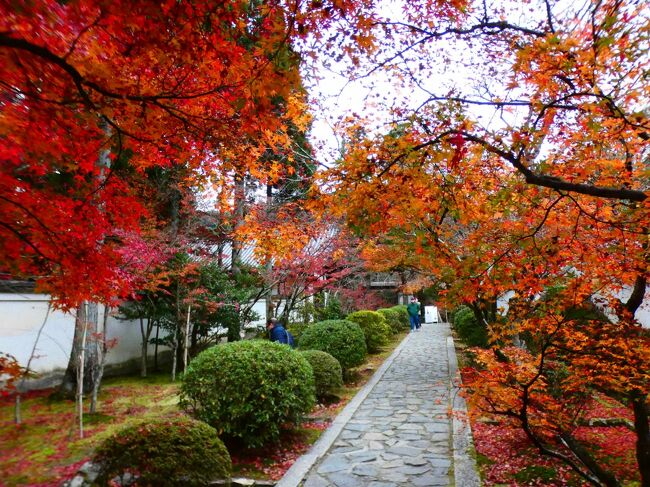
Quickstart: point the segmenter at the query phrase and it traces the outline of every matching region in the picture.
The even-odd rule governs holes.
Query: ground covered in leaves
[[[484,486],[537,486],[542,487],[585,486],[590,485],[573,472],[566,464],[549,457],[541,456],[520,427],[502,417],[497,418],[482,411],[469,410],[477,458]],[[634,487],[639,485],[638,471],[635,456],[635,436],[632,430],[626,426],[592,426],[587,425],[576,428],[575,437],[584,443],[591,445],[593,455],[605,466],[617,475],[625,486]],[[589,404],[585,422],[592,420],[615,419],[624,422],[632,420],[632,411],[613,400],[605,397],[597,396]],[[464,376],[464,382],[469,381],[469,376]]]
[[[71,478],[90,457],[97,444],[130,422],[183,414],[178,407],[178,383],[171,383],[167,374],[159,374],[145,379],[134,377],[107,379],[100,392],[98,414],[84,416],[84,439],[80,438],[75,418],[75,405],[73,401],[55,398],[49,390],[28,393],[22,397],[22,424],[16,425],[14,421],[14,398],[3,398],[0,407],[0,487],[28,485],[34,487],[59,486],[63,480]],[[255,478],[279,479],[301,454],[306,452],[344,406],[369,379],[405,335],[400,334],[379,354],[370,356],[366,363],[354,372],[351,382],[346,385],[338,398],[333,398],[331,403],[317,406],[299,428],[285,431],[279,444],[259,450],[247,451],[228,444],[233,461],[233,475]]]

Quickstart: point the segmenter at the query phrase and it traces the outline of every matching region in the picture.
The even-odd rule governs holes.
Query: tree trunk
[[[188,305],[186,324],[184,333],[183,354],[183,372],[186,372],[188,363],[188,347],[190,328],[191,306],[192,305]]]
[[[196,356],[196,355],[198,351],[198,338],[199,332],[200,330],[198,326],[193,326],[191,330],[190,354],[190,356]]]
[[[94,381],[91,399],[90,409],[90,413],[96,413],[98,392],[100,388],[103,377],[108,349],[107,344],[107,325],[110,308],[109,306],[105,306],[104,311],[103,324],[101,338],[101,345],[99,367],[94,378]]]
[[[144,320],[141,316],[139,319],[141,335],[141,366],[140,377],[147,377],[147,365],[148,343],[150,331],[150,318],[147,319],[148,323],[146,329],[144,325]]]
[[[650,412],[646,396],[638,395],[632,399],[632,403],[634,414],[634,422],[637,439],[636,444],[636,457],[641,478],[641,487],[650,487]]]
[[[159,337],[160,325],[157,321],[156,324],[156,338],[154,352],[154,368],[157,373],[159,371],[158,360],[158,343]]]
[[[570,449],[576,456],[597,478],[604,485],[608,487],[620,487],[621,485],[614,475],[610,472],[601,467],[599,463],[593,457],[574,437],[566,433],[562,438]]]
[[[77,379],[79,375],[79,358],[81,355],[82,342],[85,330],[89,334],[94,334],[97,330],[97,303],[83,302],[77,309],[73,342],[67,367],[59,390],[63,396],[71,399],[75,397],[78,388]],[[84,369],[93,370],[93,365],[92,361],[98,358],[96,353],[84,354]],[[84,374],[83,393],[87,393],[93,390],[93,379],[91,374]]]
[[[229,342],[233,342],[241,340],[241,329],[239,317],[236,317],[228,321],[228,325],[227,340]]]
[[[245,180],[244,176],[238,174],[235,178],[234,201],[234,214],[231,259],[231,269],[234,274],[239,274],[240,272],[242,244],[236,231],[243,225],[244,219],[245,199],[246,195]]]
[[[92,318],[88,303],[84,303],[82,306],[84,310],[82,317],[79,321],[81,321],[81,336],[79,348],[79,356],[77,362],[77,375],[76,380],[77,386],[75,398],[79,429],[79,437],[83,438],[84,434],[83,423],[83,405],[84,383],[86,379],[90,374],[85,373],[86,350],[89,322]]]
[[[177,330],[173,330],[174,336],[172,346],[173,351],[171,352],[173,353],[172,358],[172,368],[171,381],[174,382],[176,378],[177,361],[178,347],[178,343]]]
[[[265,321],[267,321],[274,316],[274,309],[272,299],[274,289],[272,271],[273,273],[273,260],[271,255],[267,255],[265,265],[265,274],[268,280],[269,286],[268,295],[265,304]],[[273,204],[273,193],[271,184],[267,184],[266,199],[266,207],[267,217],[269,217],[272,212]]]

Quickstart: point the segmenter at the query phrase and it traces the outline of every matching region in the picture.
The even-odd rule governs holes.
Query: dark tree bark
[[[75,327],[72,346],[68,363],[59,391],[65,397],[73,399],[78,386],[77,381],[79,366],[79,358],[81,354],[84,330],[88,338],[97,332],[97,319],[98,315],[97,310],[97,303],[84,302],[77,309],[75,321]],[[89,371],[96,369],[98,354],[93,352],[94,347],[86,347],[84,370]],[[85,373],[84,377],[83,390],[84,394],[91,392],[94,386],[93,373]]]
[[[634,414],[634,422],[637,439],[636,444],[636,457],[641,478],[641,487],[650,487],[650,408],[647,403],[647,395],[638,394],[633,396],[632,403]]]

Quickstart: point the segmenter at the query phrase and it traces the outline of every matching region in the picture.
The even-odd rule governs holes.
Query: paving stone
[[[428,465],[416,466],[412,466],[406,465],[398,469],[398,472],[402,473],[406,475],[420,475],[424,473],[432,470],[432,467]]]
[[[368,487],[399,487],[398,484],[391,482],[378,481],[374,481],[369,484],[368,483]]]
[[[381,442],[377,441],[370,441],[368,444],[368,448],[371,450],[376,451],[380,451],[385,450],[385,444]]]
[[[362,464],[356,466],[352,469],[352,473],[356,475],[364,476],[377,477],[379,470],[377,466],[370,464]]]
[[[409,444],[414,441],[422,440],[423,436],[418,434],[406,433],[397,433],[395,437],[399,439],[408,441],[410,443]],[[425,440],[423,441],[425,441],[427,445],[431,443]]]
[[[363,451],[358,451],[353,453],[349,453],[347,456],[349,460],[353,463],[359,463],[375,461],[378,457],[377,453],[373,453],[366,450],[361,450]]]
[[[392,415],[394,413],[390,410],[375,410],[368,415],[371,417],[376,417],[374,418],[381,417],[387,417]]]
[[[358,451],[362,449],[362,447],[358,445],[352,445],[348,446],[338,447],[333,448],[332,452],[339,453],[346,453]]]
[[[431,474],[426,474],[418,477],[414,477],[410,479],[410,485],[417,487],[428,487],[449,486],[449,476],[439,476]],[[456,486],[459,487],[464,487],[462,486]]]
[[[406,485],[409,479],[406,475],[397,471],[389,470],[382,470],[380,476],[382,480],[387,481],[393,482]]]
[[[430,458],[429,460],[430,464],[434,467],[447,467],[447,468],[451,466],[451,460],[447,458]]]
[[[430,440],[433,442],[445,442],[449,441],[449,435],[446,433],[434,433],[430,435]]]
[[[356,439],[360,437],[362,432],[358,431],[343,430],[339,437],[340,438],[344,440]]]
[[[432,461],[421,457],[417,458],[406,458],[403,462],[407,465],[416,466],[420,466],[429,464]]]
[[[380,463],[382,469],[391,469],[400,467],[404,466],[405,462],[400,458],[399,458],[389,461],[385,461]]]
[[[409,445],[417,448],[421,448],[425,449],[431,446],[431,442],[426,440],[417,440],[409,442]]]
[[[331,483],[327,480],[317,474],[312,474],[306,479],[302,485],[302,487],[330,487]]]
[[[390,461],[399,458],[401,458],[401,455],[393,454],[394,453],[383,452],[385,453],[381,453],[381,457],[383,460]]]
[[[316,471],[320,474],[324,474],[341,471],[349,468],[350,464],[346,457],[342,455],[331,455],[326,457]]]
[[[441,476],[445,476],[449,475],[451,467],[452,466],[448,467],[433,467],[431,471],[433,474]]]
[[[363,485],[363,484],[359,477],[350,474],[338,473],[334,473],[327,476],[330,481],[331,481],[330,485],[334,485],[337,487],[359,487]]]
[[[433,423],[426,423],[424,426],[428,433],[448,433],[450,428],[448,422],[435,422]]]
[[[364,440],[371,440],[382,441],[387,439],[386,435],[385,435],[381,433],[374,432],[370,432],[363,435]]]
[[[408,456],[415,457],[422,454],[423,450],[419,448],[415,448],[407,446],[394,446],[387,449],[388,453],[394,453],[398,455]]]

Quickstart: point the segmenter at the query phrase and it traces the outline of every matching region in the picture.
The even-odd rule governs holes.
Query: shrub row
[[[367,350],[364,334],[359,325],[347,320],[327,320],[308,326],[304,331],[300,340],[300,348],[304,350],[312,349],[327,352],[338,360],[343,370],[346,370],[361,365],[365,359]]]
[[[383,345],[387,343],[392,333],[391,329],[386,320],[380,313],[366,310],[357,311],[348,315],[347,320],[351,321],[359,325],[364,335],[366,346],[369,353],[377,353]]]
[[[367,351],[375,352],[388,341],[390,334],[404,327],[403,316],[397,307],[376,312],[362,311],[353,313],[345,320],[329,320],[306,326],[290,325],[290,330],[298,338],[301,350],[297,352],[287,346],[262,340],[252,340],[223,344],[204,351],[189,364],[181,385],[179,405],[198,419],[180,418],[142,423],[126,428],[103,443],[96,452],[95,461],[101,468],[99,483],[107,484],[112,478],[136,475],[141,485],[206,485],[211,479],[228,477],[231,469],[230,457],[219,437],[227,441],[236,441],[247,447],[258,447],[278,440],[281,426],[286,423],[296,423],[313,408],[315,397],[325,400],[335,394],[342,385],[342,372],[363,364]]]
[[[468,346],[487,347],[488,343],[488,336],[486,328],[478,322],[471,308],[465,306],[461,306],[453,313],[453,324],[456,331],[463,342]]]

